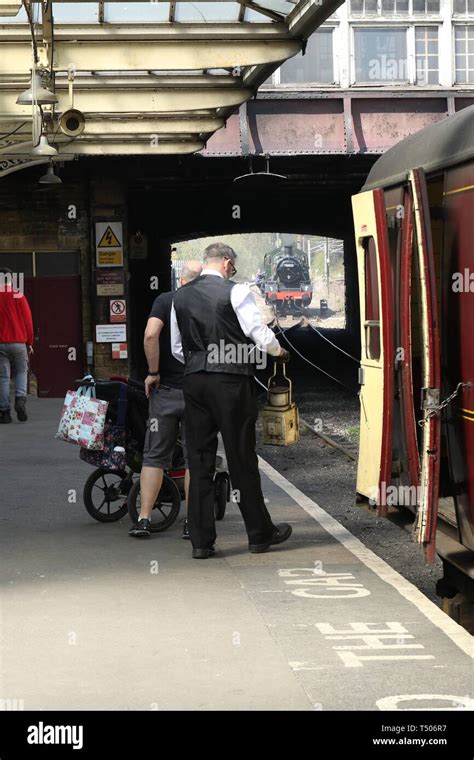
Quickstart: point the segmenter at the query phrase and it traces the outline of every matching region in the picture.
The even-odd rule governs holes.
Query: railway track
[[[357,461],[358,447],[356,443],[350,443],[347,439],[340,435],[334,434],[331,436],[318,430],[300,415],[299,417],[300,423],[305,428],[311,431],[315,435],[319,437],[327,445],[339,451],[350,460]]]

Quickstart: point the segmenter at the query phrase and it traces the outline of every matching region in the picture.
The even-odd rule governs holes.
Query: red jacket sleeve
[[[26,345],[33,345],[33,323],[31,311],[26,296],[22,296],[24,297],[19,300],[20,310],[21,308],[21,314],[26,333]]]

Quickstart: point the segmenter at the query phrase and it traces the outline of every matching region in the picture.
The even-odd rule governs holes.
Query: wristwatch
[[[160,373],[158,372],[152,372],[148,371],[148,375],[151,376],[159,376]]]

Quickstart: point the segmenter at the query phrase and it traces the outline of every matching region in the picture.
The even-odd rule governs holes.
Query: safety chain
[[[429,419],[437,414],[440,414],[443,409],[445,408],[459,395],[461,388],[468,387],[472,387],[472,382],[459,382],[456,388],[450,396],[440,402],[440,404],[429,410],[425,418],[418,421],[418,424],[422,427],[427,423]]]

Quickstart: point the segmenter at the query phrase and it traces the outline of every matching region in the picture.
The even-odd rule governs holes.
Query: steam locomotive
[[[294,249],[292,245],[286,245],[281,248],[267,253],[264,258],[264,271],[259,279],[258,283],[267,303],[275,306],[280,313],[284,313],[288,310],[306,307],[311,303],[313,292],[309,271],[307,255],[299,249]]]

